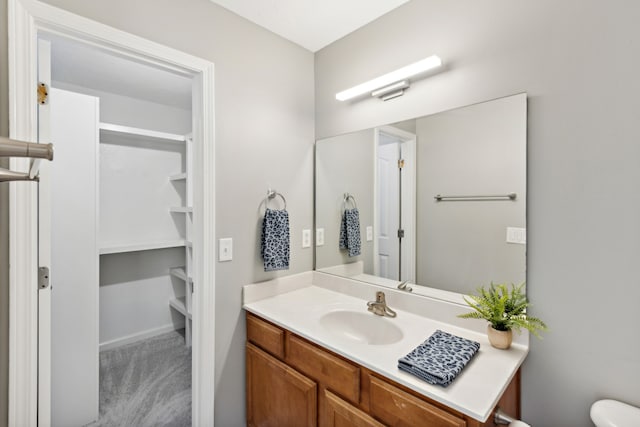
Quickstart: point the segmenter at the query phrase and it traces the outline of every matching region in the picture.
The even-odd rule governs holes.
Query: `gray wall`
[[[493,283],[522,283],[526,276],[526,256],[525,245],[506,243],[506,227],[526,227],[526,96],[520,94],[416,119],[417,149],[417,269],[417,283],[428,286],[460,293],[472,293],[478,286]],[[517,200],[485,201],[434,201],[434,195],[465,195],[506,194],[511,192],[517,193]]]
[[[528,92],[528,292],[533,305],[531,312],[547,321],[552,330],[540,341],[532,338],[530,355],[524,365],[522,394],[524,419],[536,426],[589,426],[589,407],[597,398],[612,397],[640,406],[640,372],[637,307],[640,296],[637,267],[640,256],[640,166],[640,130],[638,126],[640,58],[637,53],[639,37],[640,3],[628,0],[600,1],[458,0],[414,0],[316,54],[316,136],[322,138],[524,91]],[[385,103],[375,99],[342,103],[335,101],[336,92],[435,53],[450,65],[444,72],[414,83],[404,96]]]
[[[316,265],[317,269],[360,261],[364,263],[364,273],[373,274],[373,241],[366,241],[366,226],[373,226],[373,199],[374,131],[371,129],[348,134],[317,141],[316,150],[316,227],[325,229],[325,244],[316,248]],[[354,257],[349,257],[346,250],[339,250],[339,235],[344,192],[350,193],[355,198],[360,217],[361,255]],[[348,207],[353,207],[350,201]]]
[[[241,309],[241,285],[274,277],[312,269],[312,250],[300,248],[302,228],[312,228],[314,115],[313,92],[313,54],[205,0],[173,1],[138,0],[134,3],[124,0],[105,2],[88,2],[81,0],[51,0],[51,4],[64,8],[72,12],[212,61],[216,67],[216,169],[217,237],[232,237],[234,241],[234,258],[232,262],[218,263],[216,267],[216,425],[233,427],[245,425],[244,366],[244,314]],[[270,185],[287,197],[292,235],[291,269],[285,272],[263,273],[259,254],[259,237],[260,205]],[[1,123],[7,123],[5,89],[3,85]],[[6,256],[2,256],[2,289],[6,288]],[[0,381],[2,393],[2,407],[6,402],[6,381]],[[5,320],[7,304],[3,294],[0,316]],[[6,337],[6,326],[3,322],[0,336]],[[0,206],[4,212],[7,198],[2,198]],[[0,76],[6,80],[5,68],[1,68]],[[4,340],[0,356],[6,357]],[[1,243],[6,246],[4,225]],[[2,11],[6,6],[6,0],[0,0]],[[6,53],[1,53],[2,65],[6,60]],[[6,40],[3,29],[0,42]],[[0,15],[1,22],[6,22],[5,15]]]

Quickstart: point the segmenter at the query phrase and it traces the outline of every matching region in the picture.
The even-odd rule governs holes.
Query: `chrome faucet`
[[[376,301],[369,301],[367,304],[368,310],[377,315],[380,316],[392,317],[393,318],[397,316],[396,312],[392,310],[387,306],[386,302],[386,298],[384,292],[378,291],[376,294]]]
[[[403,281],[397,286],[398,289],[403,290],[408,292],[412,292],[413,288],[409,286],[409,281],[407,280]]]

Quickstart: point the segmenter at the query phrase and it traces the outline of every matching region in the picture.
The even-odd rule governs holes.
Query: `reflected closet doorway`
[[[416,191],[416,134],[391,125],[375,128],[374,138],[374,274],[388,279],[415,283],[415,273]]]

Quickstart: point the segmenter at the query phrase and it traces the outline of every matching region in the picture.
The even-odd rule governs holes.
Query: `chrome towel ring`
[[[278,196],[282,199],[284,206],[282,210],[286,210],[287,206],[287,203],[285,197],[280,193],[274,190],[269,189],[267,192],[267,195],[265,199],[265,208],[266,210],[269,206],[268,207],[269,200],[271,200]]]
[[[342,206],[344,211],[347,207],[347,205],[350,201],[352,203],[353,207],[353,208],[357,209],[357,206],[355,198],[350,194],[348,193],[344,193],[343,202]]]

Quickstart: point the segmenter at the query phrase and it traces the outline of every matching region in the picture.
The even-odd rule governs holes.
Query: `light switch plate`
[[[325,243],[325,232],[324,228],[317,228],[316,231],[316,246],[323,246]]]
[[[507,243],[522,244],[526,244],[526,228],[507,227],[507,231],[506,240]]]
[[[219,241],[219,249],[218,253],[220,262],[227,261],[231,261],[233,254],[233,247],[232,238],[220,238]]]
[[[372,241],[373,239],[373,227],[371,226],[367,226],[366,229],[366,240],[368,241]]]
[[[311,245],[311,230],[309,229],[303,229],[302,232],[302,248],[309,248]]]

